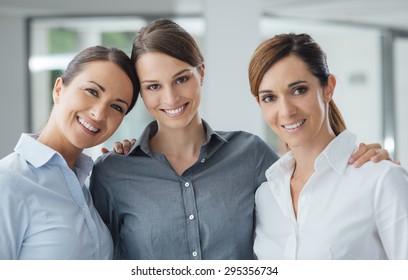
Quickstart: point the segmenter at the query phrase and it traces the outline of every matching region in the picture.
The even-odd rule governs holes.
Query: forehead
[[[260,90],[267,85],[274,84],[281,84],[285,85],[296,80],[309,80],[314,78],[314,77],[309,68],[301,59],[296,56],[292,55],[283,58],[275,63],[267,70],[261,81],[260,86]]]
[[[136,63],[136,67],[139,77],[143,78],[143,76],[155,76],[159,77],[163,74],[173,75],[183,69],[189,68],[193,67],[191,65],[183,61],[177,59],[169,55],[159,52],[149,52],[144,54],[139,57]]]
[[[96,83],[105,89],[104,95],[108,94],[115,98],[119,98],[125,100],[129,104],[132,98],[133,94],[133,85],[131,80],[125,71],[113,62],[111,61],[93,61],[84,65],[83,70],[73,79],[79,83],[85,83],[89,82]]]

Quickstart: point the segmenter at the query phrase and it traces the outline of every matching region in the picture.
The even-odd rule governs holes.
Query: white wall
[[[25,49],[26,45],[24,28],[25,24],[24,20],[21,16],[5,15],[0,13],[0,38],[1,43],[0,60],[0,95],[1,99],[0,106],[0,130],[1,134],[0,149],[0,158],[10,153],[18,140],[21,133],[27,130],[27,95],[26,86],[27,82],[26,73],[26,64]]]

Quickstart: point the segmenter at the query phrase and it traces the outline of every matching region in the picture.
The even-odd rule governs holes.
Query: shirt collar
[[[356,141],[357,137],[349,131],[345,130],[332,140],[329,144],[316,159],[314,164],[315,170],[317,170],[328,167],[342,175],[345,171],[348,165],[348,162],[351,155],[356,149]],[[274,181],[282,177],[282,174],[285,174],[293,172],[295,161],[292,152],[288,152],[269,168],[267,170],[265,174],[268,181]]]
[[[349,131],[345,130],[332,140],[329,144],[320,155],[316,158],[315,163],[315,170],[318,170],[325,167],[325,166],[329,166],[340,175],[344,174],[346,169],[349,164],[348,162],[351,155],[356,149],[356,141],[357,137]]]
[[[36,168],[38,168],[48,163],[54,158],[61,164],[67,166],[66,162],[63,158],[61,154],[46,145],[42,144],[41,142],[37,141],[38,135],[32,134],[23,133],[20,138],[14,150],[17,153],[25,160]],[[92,170],[93,162],[92,158],[88,156],[83,153],[81,153],[79,157],[74,166],[79,181],[83,180],[89,175],[91,170]]]
[[[20,138],[14,150],[17,153],[28,162],[37,168],[42,166],[51,160],[51,159],[57,152],[45,145],[37,141],[38,135],[32,134],[23,133]]]
[[[151,123],[147,125],[147,126],[141,134],[136,144],[131,149],[128,155],[134,154],[134,152],[138,147],[145,153],[149,155],[150,154],[149,143],[150,138],[151,138],[157,133],[158,127],[157,121],[152,121]],[[206,121],[202,120],[206,133],[206,144],[209,143],[213,136],[219,139],[219,140],[227,143],[228,141],[223,137],[212,129]]]

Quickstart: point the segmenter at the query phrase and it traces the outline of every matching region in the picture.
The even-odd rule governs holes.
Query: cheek
[[[276,122],[276,110],[273,109],[266,105],[261,105],[261,109],[264,119],[268,124],[272,129],[273,127]]]
[[[108,121],[107,124],[107,130],[110,135],[112,135],[118,128],[122,122],[124,118],[124,116],[113,113],[114,116],[110,116]]]

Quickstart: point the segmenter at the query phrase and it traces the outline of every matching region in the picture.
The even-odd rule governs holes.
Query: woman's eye
[[[122,107],[116,104],[111,105],[112,108],[121,113],[125,112],[124,111]]]
[[[188,78],[187,76],[183,76],[176,79],[176,84],[186,83],[185,82],[189,79]]]
[[[301,88],[296,88],[293,92],[294,95],[303,95],[305,92],[306,94],[307,88],[303,87],[299,87]]]
[[[161,87],[157,84],[153,84],[148,86],[147,85],[147,89],[155,91],[159,89]]]
[[[95,90],[91,88],[87,88],[86,91],[90,93],[91,95],[98,96],[98,92]]]
[[[273,96],[264,96],[262,99],[263,102],[265,103],[269,103],[275,100],[276,98]]]

